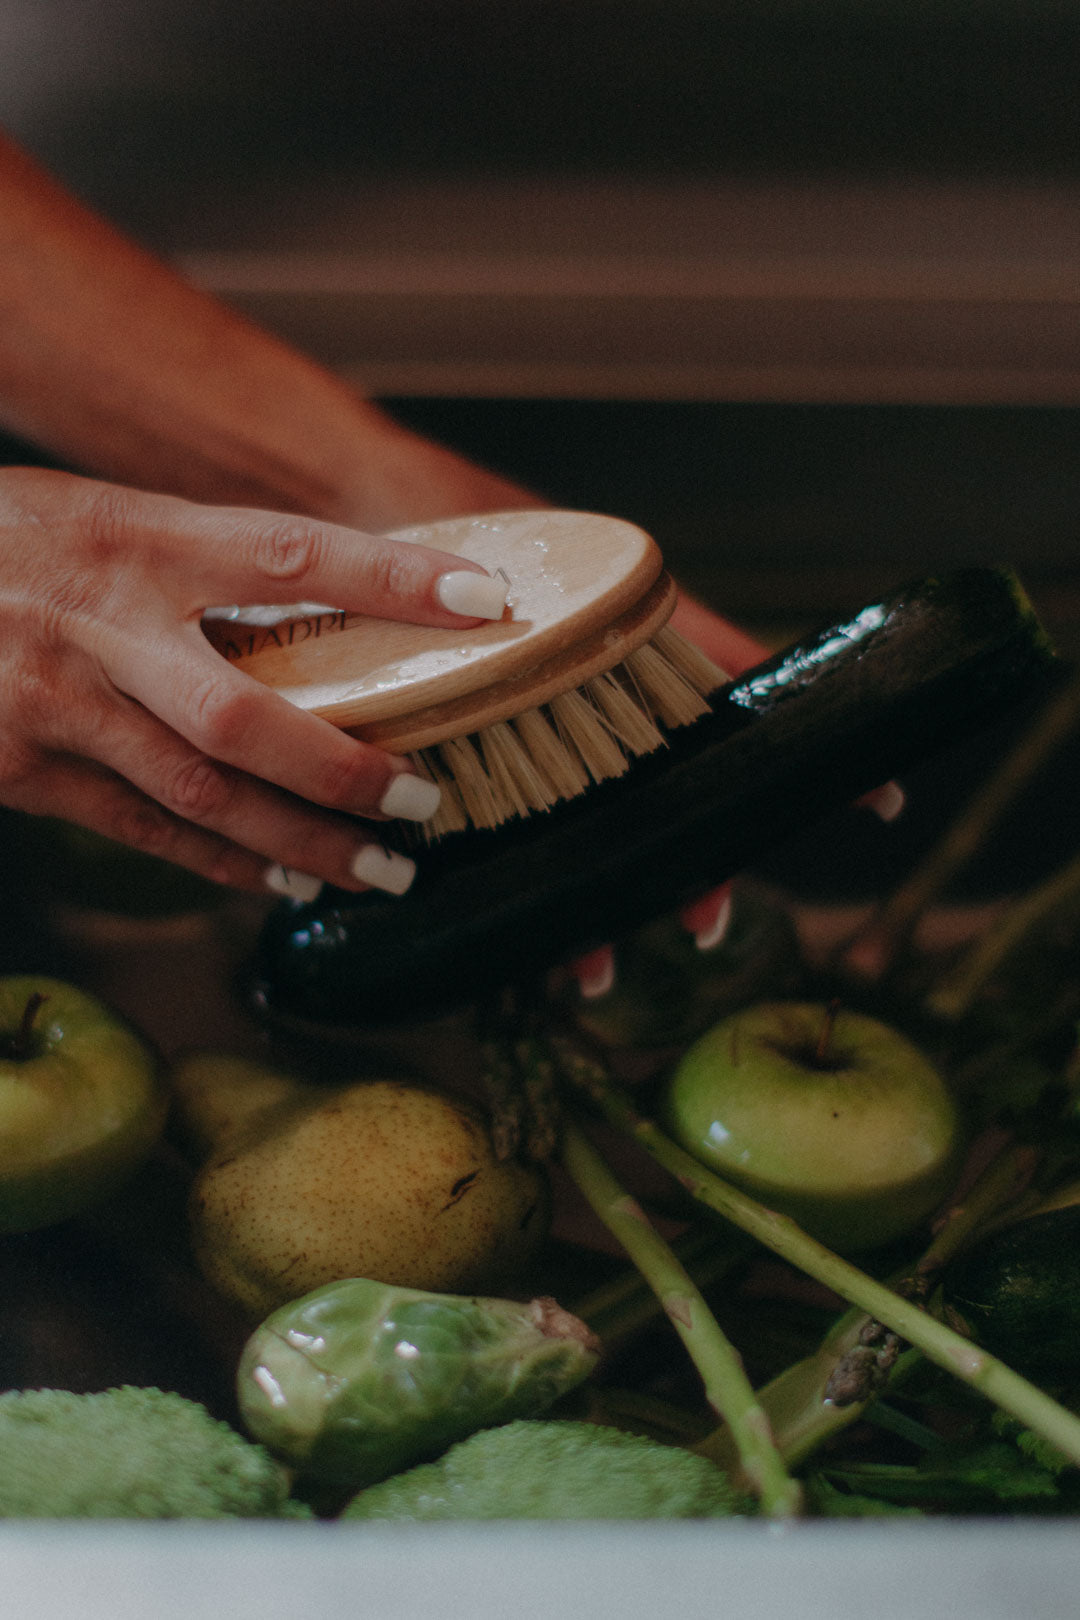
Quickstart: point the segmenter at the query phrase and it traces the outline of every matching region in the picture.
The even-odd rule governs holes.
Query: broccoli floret
[[[622,1519],[722,1517],[749,1511],[721,1469],[700,1456],[638,1436],[584,1422],[523,1420],[478,1433],[449,1449],[438,1461],[418,1466],[362,1491],[345,1509],[342,1517],[353,1520]]]
[[[55,1389],[8,1391],[0,1396],[0,1517],[151,1518],[308,1517],[308,1510],[288,1501],[289,1481],[284,1469],[259,1445],[252,1444],[193,1400],[155,1388],[126,1386],[90,1395]]]

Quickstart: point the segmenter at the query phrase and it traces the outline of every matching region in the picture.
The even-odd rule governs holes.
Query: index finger
[[[234,600],[240,603],[286,603],[302,599],[382,617],[435,625],[453,625],[463,620],[500,618],[506,603],[506,586],[470,559],[426,545],[360,531],[306,517],[244,508],[210,508],[168,496],[140,502],[129,520],[160,582],[163,572],[170,576],[186,617],[196,616],[209,606]]]

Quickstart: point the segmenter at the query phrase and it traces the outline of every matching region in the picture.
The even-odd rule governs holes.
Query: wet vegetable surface
[[[941,1075],[916,1047],[880,1020],[818,1004],[765,1001],[731,1015],[698,1039],[682,1056],[660,1098],[660,1116],[674,1139],[706,1164],[772,1206],[794,1216],[805,1229],[844,1254],[869,1249],[905,1234],[926,1218],[949,1192],[962,1151],[963,1135],[954,1101]]]
[[[948,1270],[944,1283],[944,1300],[948,1314],[977,1340],[1013,1364],[1033,1374],[1071,1380],[1080,1375],[1080,1207],[1072,1206],[1032,1215],[989,1236]]]
[[[859,916],[844,909],[817,916],[745,875],[733,885],[730,935],[695,961],[693,994],[680,1000],[676,1024],[663,1018],[673,956],[653,930],[630,945],[629,961],[662,960],[665,972],[634,977],[635,1020],[597,1024],[559,981],[543,978],[440,1025],[307,1033],[301,1079],[236,1053],[193,1064],[170,1042],[177,1115],[168,1139],[116,1202],[59,1230],[26,1235],[0,1248],[8,1303],[0,1349],[11,1382],[93,1388],[136,1379],[191,1395],[242,1428],[233,1378],[253,1325],[200,1271],[185,1212],[200,1160],[257,1141],[267,1124],[331,1109],[308,1171],[293,1165],[287,1233],[308,1208],[343,1118],[335,1106],[367,1078],[372,1094],[409,1070],[456,1084],[474,1107],[486,1091],[490,1150],[500,1164],[549,1154],[557,1223],[541,1245],[515,1257],[513,1300],[553,1296],[598,1335],[603,1351],[589,1378],[556,1400],[547,1417],[633,1433],[709,1461],[750,1513],[772,1518],[947,1514],[1073,1516],[1080,1508],[1080,1422],[1074,1374],[1054,1369],[1034,1379],[954,1327],[942,1310],[942,1276],[987,1233],[1060,1196],[1080,1172],[1080,859],[951,933],[943,888],[1002,810],[1002,785],[1028,785],[1046,750],[1026,736],[1000,762],[938,848]],[[915,1042],[943,1077],[970,1134],[971,1151],[940,1203],[900,1237],[850,1260],[685,1150],[663,1130],[663,1071],[732,1003],[742,1007],[784,998],[871,1014]],[[291,1405],[280,1371],[297,1368],[298,1458],[356,1372],[357,1405],[341,1404],[342,1437],[355,1417],[365,1445],[379,1428],[370,1397],[371,1337],[334,1355],[322,1323],[291,1319],[271,1329],[256,1363],[271,1419]],[[411,1387],[408,1372],[443,1335],[425,1336],[447,1306],[441,1299],[388,1334],[392,1372],[432,1412],[462,1367],[455,1350]],[[1080,681],[1056,686],[1046,710],[1058,739],[1080,726]],[[199,982],[220,999],[227,985],[211,959],[205,975],[166,974],[178,1003]],[[323,1517],[341,1511],[342,1489],[330,1501],[296,1481],[297,1498]],[[245,1018],[241,1050],[266,1056],[273,1039]],[[186,950],[202,957],[220,922],[203,916]],[[632,1065],[634,1031],[665,1041]],[[410,1485],[398,1474],[391,1512],[408,1511]],[[364,1133],[348,1174],[359,1203]],[[125,961],[149,966],[141,927]],[[836,1054],[818,1032],[813,1049],[827,1069]],[[437,1219],[462,1208],[443,1195]],[[84,955],[89,979],[103,968]]]
[[[363,1278],[330,1284],[276,1311],[251,1335],[237,1370],[240,1410],[249,1432],[306,1478],[356,1490],[442,1450],[482,1428],[539,1415],[594,1371],[601,1345],[583,1323],[547,1299],[519,1303],[503,1299],[443,1295],[388,1286]]]
[[[626,776],[503,829],[452,835],[418,856],[418,879],[403,898],[328,892],[308,906],[282,905],[264,932],[256,969],[256,1000],[268,1016],[352,1025],[437,1015],[639,926],[718,883],[831,807],[844,804],[1049,680],[1054,656],[1014,577],[1002,570],[972,569],[910,587],[758,666],[718,693],[711,714],[670,734],[668,748],[635,762]]]

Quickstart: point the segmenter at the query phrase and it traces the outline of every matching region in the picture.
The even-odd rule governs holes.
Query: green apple
[[[0,978],[0,1231],[11,1233],[46,1226],[80,1213],[112,1192],[148,1153],[161,1134],[166,1110],[166,1096],[156,1057],[142,1037],[96,998],[61,980],[36,975]]]
[[[698,1159],[769,1206],[791,1216],[813,1236],[843,1253],[870,1248],[900,1237],[926,1217],[946,1194],[956,1167],[962,1133],[955,1104],[938,1070],[917,1047],[895,1029],[870,1016],[804,1002],[769,1002],[750,1006],[723,1020],[687,1050],[667,1085],[659,1112],[668,1132]]]

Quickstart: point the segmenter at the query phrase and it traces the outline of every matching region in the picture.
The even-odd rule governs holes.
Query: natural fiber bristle
[[[411,755],[417,770],[438,783],[443,791],[439,811],[420,831],[430,841],[467,827],[492,828],[509,819],[531,814],[586,791],[591,783],[624,774],[633,758],[665,745],[664,730],[688,724],[708,711],[707,696],[728,679],[721,669],[667,625],[649,641],[628,654],[622,663],[541,705],[466,737],[449,739]]]

